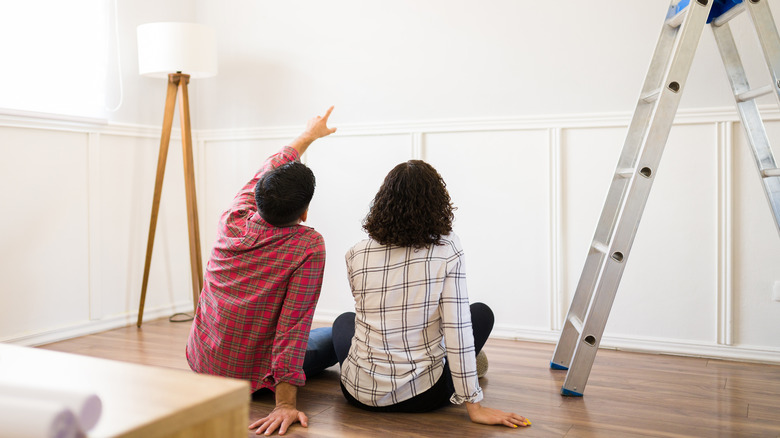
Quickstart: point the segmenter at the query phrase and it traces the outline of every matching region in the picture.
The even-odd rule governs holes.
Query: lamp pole
[[[160,201],[174,114],[176,105],[177,93],[178,98],[181,127],[186,200],[188,223],[189,242],[193,297],[193,309],[197,308],[200,290],[203,280],[198,218],[195,185],[188,92],[189,75],[178,72],[168,75],[168,81],[162,132],[159,151],[153,200],[143,277],[137,324],[138,328],[142,325],[143,315],[150,268]]]

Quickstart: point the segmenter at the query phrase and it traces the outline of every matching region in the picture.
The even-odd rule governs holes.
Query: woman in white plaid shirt
[[[489,307],[481,303],[469,305],[466,286],[464,256],[459,239],[452,231],[453,207],[444,181],[433,167],[421,160],[411,160],[397,166],[388,174],[374,199],[363,225],[370,238],[354,245],[346,255],[349,280],[355,302],[355,311],[339,315],[333,326],[333,342],[341,367],[341,385],[344,395],[351,404],[366,410],[389,412],[426,412],[450,403],[461,404],[465,402],[470,419],[477,423],[504,425],[509,427],[528,426],[531,422],[522,416],[482,406],[483,394],[478,382],[476,357],[486,341],[493,326],[493,315]]]

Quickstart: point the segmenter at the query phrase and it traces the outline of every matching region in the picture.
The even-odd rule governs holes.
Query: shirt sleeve
[[[472,403],[479,402],[483,397],[482,391],[479,385],[476,367],[476,358],[468,297],[466,285],[465,264],[464,254],[457,239],[451,242],[456,253],[448,260],[447,272],[441,297],[440,308],[448,362],[452,376],[454,391],[450,401],[455,404],[460,404],[465,401]]]
[[[242,189],[238,192],[233,201],[230,211],[236,211],[249,210],[256,211],[256,205],[254,195],[255,186],[258,180],[267,172],[289,162],[296,161],[300,158],[296,149],[285,145],[280,151],[266,159],[266,160],[251,180],[246,183]]]
[[[278,321],[272,354],[271,372],[262,379],[272,387],[281,382],[285,382],[295,386],[303,386],[305,382],[305,375],[303,371],[303,365],[314,312],[321,290],[325,261],[325,247],[321,235],[317,234],[317,242],[310,247],[308,255],[303,263],[294,272],[291,278]]]

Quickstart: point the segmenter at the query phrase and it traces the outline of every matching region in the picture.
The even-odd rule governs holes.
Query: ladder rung
[[[764,177],[775,177],[780,176],[780,168],[774,168],[772,169],[765,169],[761,172]]]
[[[711,26],[717,27],[721,26],[729,21],[738,15],[745,10],[745,5],[744,1],[733,7],[726,12],[722,14],[711,22]]]
[[[752,100],[764,95],[768,94],[774,91],[774,87],[772,85],[768,85],[763,87],[755,89],[750,90],[742,93],[737,94],[736,97],[737,101],[742,102]]]
[[[609,248],[607,245],[601,242],[597,241],[593,241],[592,246],[595,249],[600,252],[605,254],[608,252]]]
[[[645,102],[647,103],[651,103],[658,99],[662,91],[662,87],[657,89],[640,96],[640,100]]]
[[[573,315],[571,315],[568,319],[577,332],[579,334],[583,333],[582,332],[583,325],[581,320],[577,317]]]
[[[618,169],[617,169],[615,174],[620,177],[623,178],[629,178],[634,175],[636,169],[632,168],[620,168]]]
[[[680,26],[688,12],[690,8],[686,7],[674,15],[666,19],[665,24],[673,28]]]

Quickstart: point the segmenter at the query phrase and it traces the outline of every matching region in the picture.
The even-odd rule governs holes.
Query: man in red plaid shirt
[[[336,129],[326,127],[333,106],[323,115],[311,119],[303,133],[290,144],[268,159],[252,179],[239,191],[231,206],[220,219],[218,238],[207,265],[203,288],[187,344],[187,357],[190,367],[196,372],[249,380],[254,391],[267,387],[275,392],[276,407],[270,414],[251,425],[259,433],[272,434],[277,428],[281,436],[292,423],[299,422],[307,428],[307,416],[296,408],[297,387],[305,385],[305,377],[337,363],[330,341],[330,328],[316,330],[310,334],[312,318],[320,293],[325,262],[325,248],[322,236],[312,228],[300,224],[307,219],[308,206],[314,192],[315,181],[312,171],[298,160],[315,139],[332,134]],[[320,351],[310,344],[323,344],[326,348]]]

